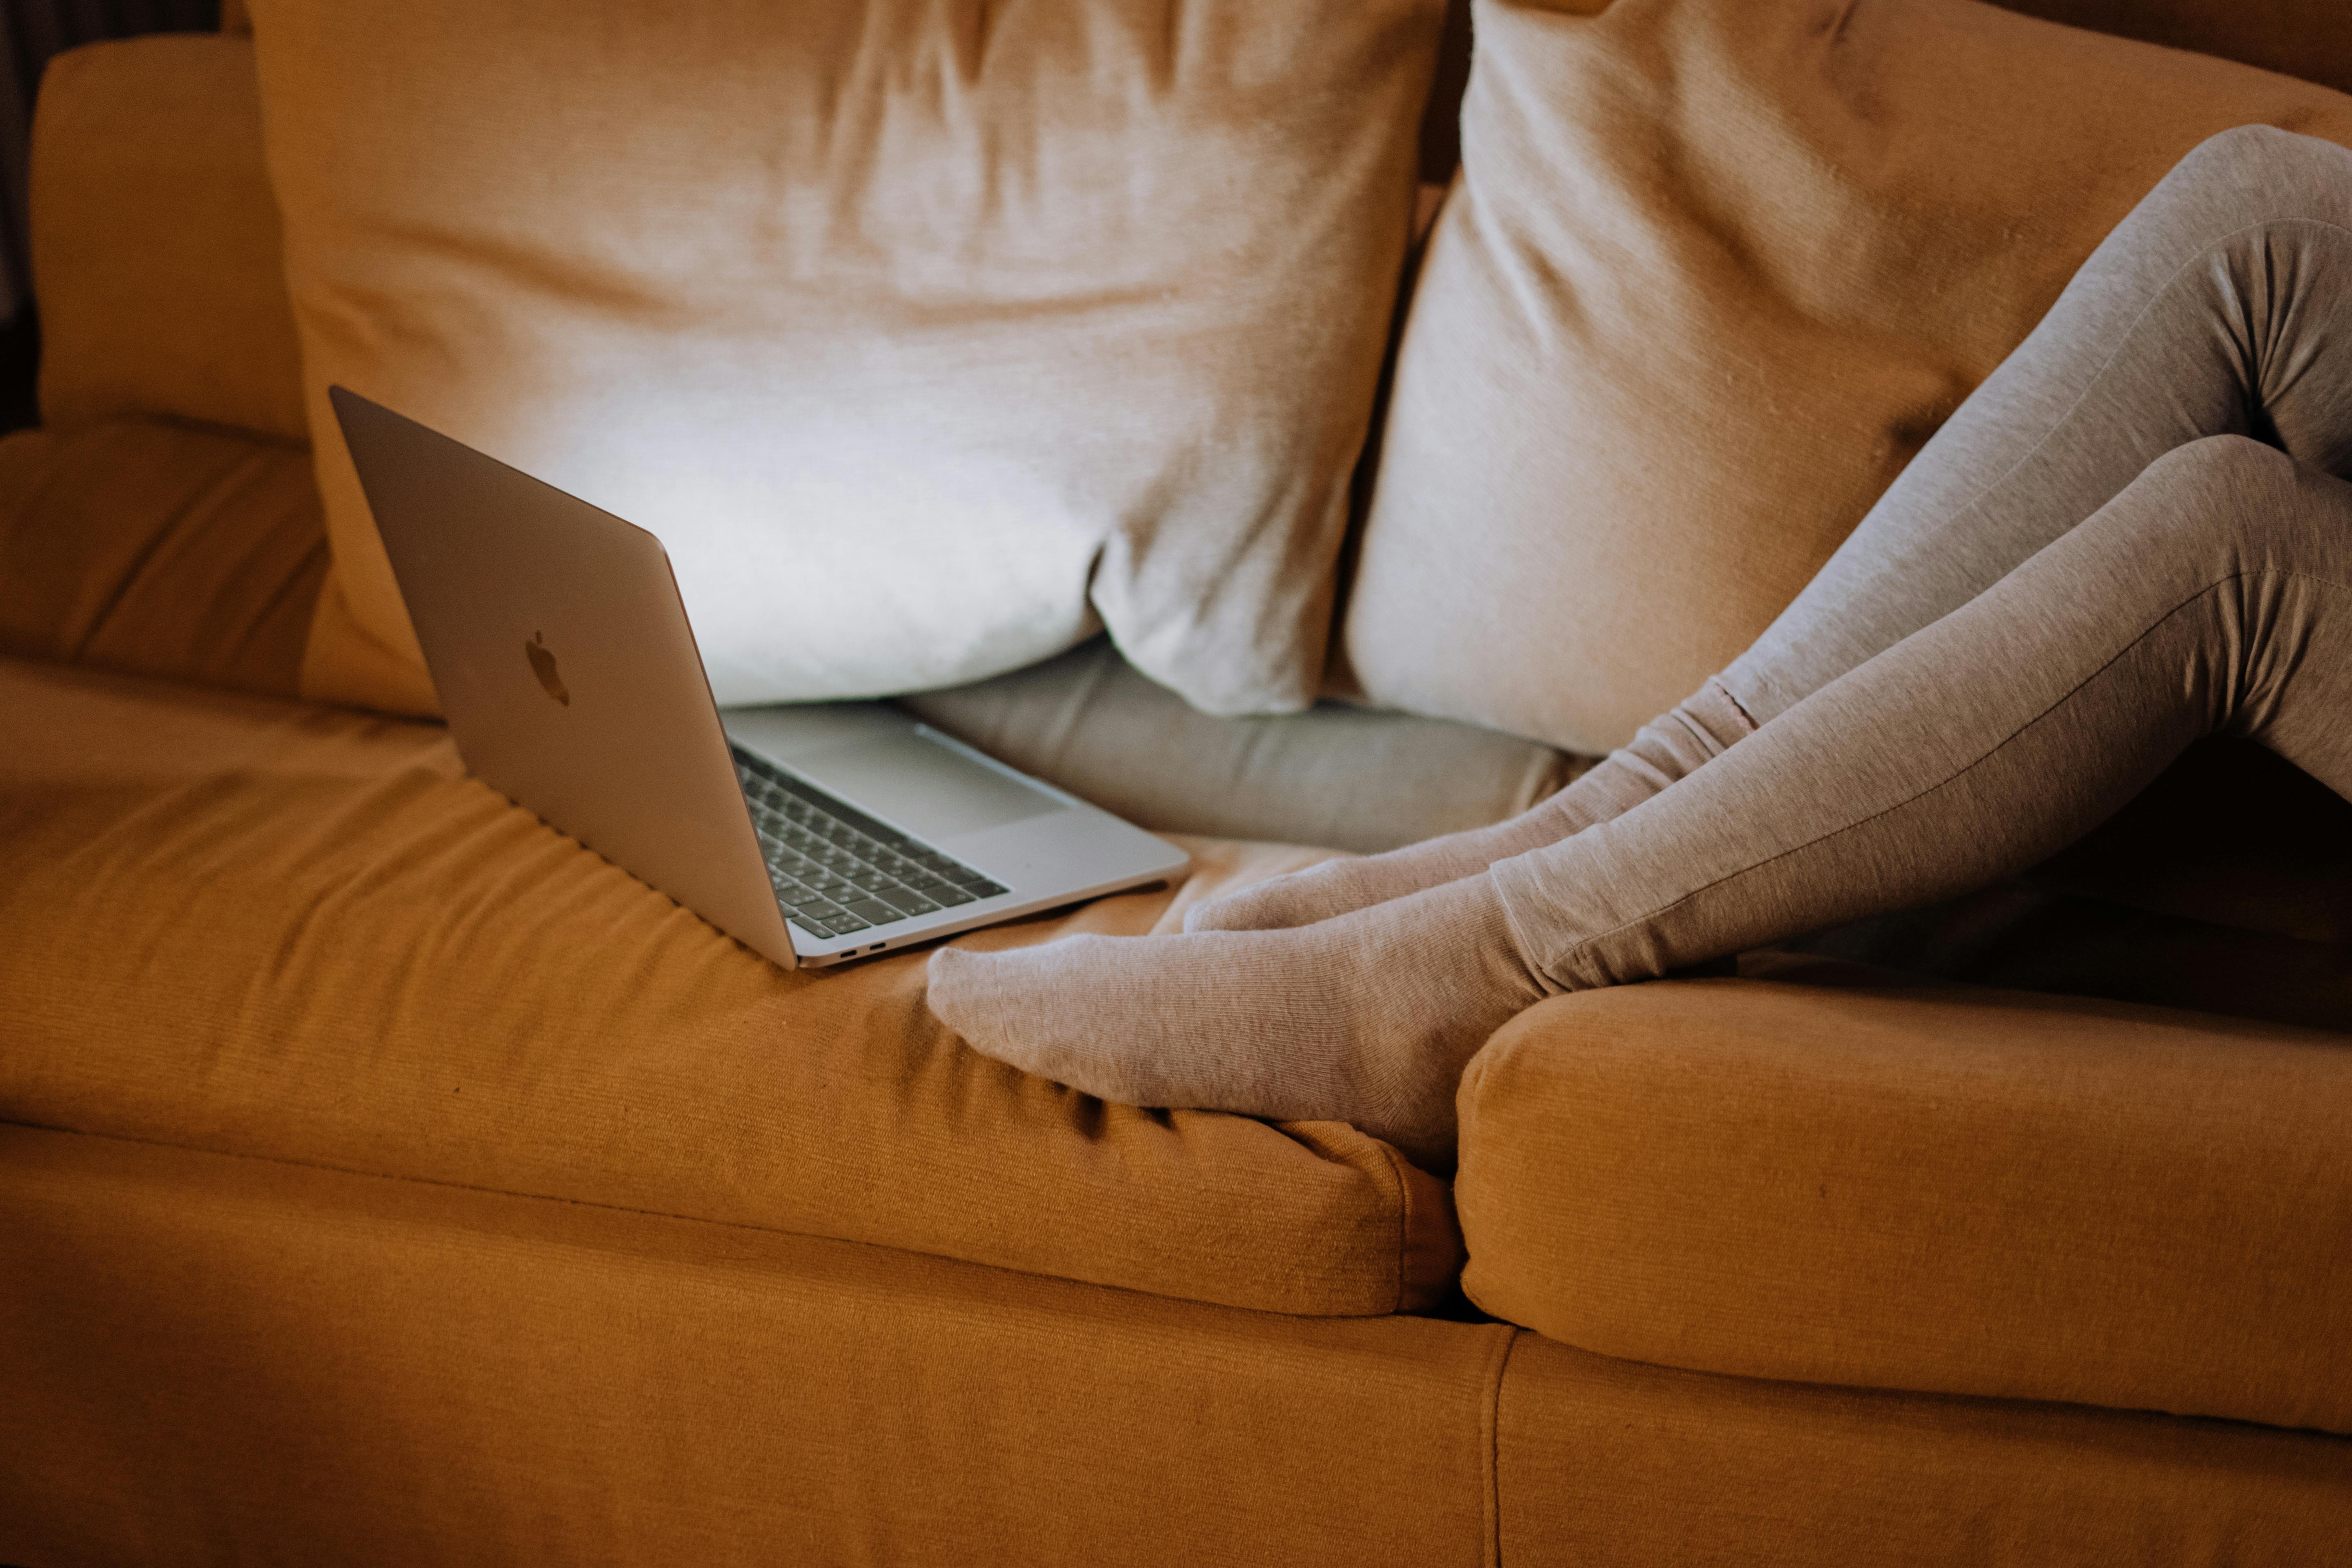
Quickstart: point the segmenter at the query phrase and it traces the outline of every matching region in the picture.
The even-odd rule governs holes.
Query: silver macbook
[[[718,711],[663,546],[652,534],[338,386],[330,394],[459,752],[476,776],[782,965],[825,965],[1177,876],[1188,857],[1163,841],[876,702],[793,705]]]

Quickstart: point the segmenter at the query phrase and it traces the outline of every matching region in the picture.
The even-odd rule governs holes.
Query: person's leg
[[[1805,591],[1745,655],[1696,695],[1553,797],[1510,822],[1361,859],[1338,861],[1198,907],[1187,929],[1257,929],[1306,923],[1460,877],[1613,817],[1667,786],[1820,687],[1965,602],[2104,504],[2160,454],[2207,435],[2255,434],[2326,472],[2352,473],[2352,151],[2259,126],[2214,137],[2184,159],[2095,252],[2040,325],[1932,438]]]
[[[2352,486],[2246,439],[2219,437],[2167,454],[2105,507],[1970,602],[1805,699],[1718,759],[1622,816],[1454,882],[1302,928],[1135,939],[1078,938],[996,955],[943,950],[931,959],[931,1007],[983,1053],[1123,1103],[1208,1107],[1286,1119],[1348,1119],[1432,1163],[1449,1157],[1458,1072],[1494,1029],[1545,992],[1636,981],[1806,930],[1956,893],[2034,863],[2106,817],[2195,739],[2224,730],[2256,739],[2352,797]]]
[[[1643,726],[1633,742],[1606,757],[1559,791],[1519,816],[1489,826],[1463,830],[1373,856],[1333,859],[1192,907],[1186,916],[1187,931],[1263,930],[1304,925],[1477,873],[1496,861],[1549,844],[1633,807],[1717,755],[1757,727],[1719,683],[1712,679],[1692,697]]]

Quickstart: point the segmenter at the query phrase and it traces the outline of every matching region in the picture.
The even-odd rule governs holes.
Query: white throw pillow
[[[667,546],[718,695],[724,703],[861,696],[960,683],[1049,657],[1107,626],[1136,666],[1216,713],[1302,708],[1318,689],[1349,470],[1365,433],[1413,195],[1416,123],[1435,57],[1439,0],[789,0],[649,6],[637,0],[255,0],[265,125],[336,569],[321,626],[339,618],[374,647],[305,675],[315,694],[415,709],[431,704],[398,595],[323,395],[344,384],[657,533]]]

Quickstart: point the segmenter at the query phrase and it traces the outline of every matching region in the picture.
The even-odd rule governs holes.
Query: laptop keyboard
[[[1003,894],[1010,889],[968,866],[899,833],[740,749],[733,749],[736,768],[780,902],[793,923],[817,937],[831,938]]]

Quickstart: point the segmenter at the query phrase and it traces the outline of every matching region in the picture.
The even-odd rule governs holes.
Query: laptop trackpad
[[[909,733],[828,750],[793,760],[792,768],[854,805],[926,839],[938,840],[1066,809],[1066,803],[917,734]]]

